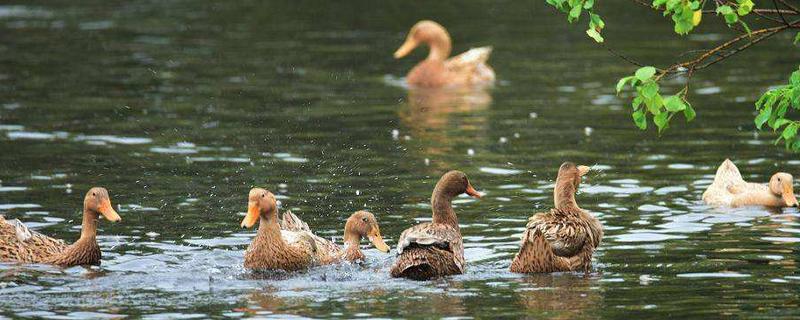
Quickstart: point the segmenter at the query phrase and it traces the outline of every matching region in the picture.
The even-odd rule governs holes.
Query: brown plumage
[[[100,187],[96,187],[89,190],[84,199],[83,221],[81,235],[75,243],[68,245],[62,240],[52,238],[27,228],[20,220],[6,220],[0,215],[0,261],[11,261],[27,263],[44,263],[67,267],[79,265],[99,265],[101,261],[101,252],[96,240],[97,221],[100,215],[113,222],[121,221],[121,218],[112,207],[107,190]]]
[[[344,260],[356,261],[364,258],[358,246],[362,237],[366,237],[381,251],[388,252],[389,248],[383,241],[374,215],[365,211],[360,211],[353,214],[348,220],[345,227],[345,242],[347,246],[344,250],[331,241],[314,235],[308,225],[295,215],[290,212],[283,213],[282,219],[278,221],[277,201],[272,193],[260,188],[255,188],[250,191],[247,217],[241,223],[242,227],[251,227],[259,220],[260,225],[256,236],[245,253],[244,266],[249,269],[294,271],[305,269],[313,265],[328,264]]]
[[[456,215],[451,205],[452,199],[463,193],[479,198],[480,194],[472,187],[466,175],[459,171],[451,171],[442,176],[434,189],[431,199],[433,218],[432,222],[419,224],[403,231],[398,242],[398,257],[391,270],[392,277],[403,277],[418,280],[424,280],[447,275],[463,273],[465,268],[463,242]]]
[[[428,57],[415,66],[408,74],[406,80],[409,85],[417,87],[472,86],[485,86],[493,83],[495,79],[494,71],[486,63],[492,51],[491,47],[474,48],[455,57],[448,59],[451,52],[451,39],[446,29],[434,21],[425,20],[419,22],[412,27],[404,43],[394,54],[394,58],[401,58],[405,56],[422,43],[427,44],[430,49]]]
[[[525,273],[553,272],[562,271],[588,271],[591,267],[591,261],[593,253],[600,244],[603,233],[602,226],[598,220],[585,211],[578,207],[574,196],[579,186],[582,176],[588,172],[589,168],[585,166],[578,166],[567,161],[560,167],[554,190],[554,198],[555,208],[548,212],[538,213],[530,218],[523,236],[520,249],[509,267],[512,272]]]

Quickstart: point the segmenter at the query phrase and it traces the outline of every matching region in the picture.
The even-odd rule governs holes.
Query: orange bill
[[[792,185],[788,183],[784,183],[783,188],[782,197],[786,204],[786,206],[793,207],[797,207],[798,205],[798,201],[793,191],[793,189]]]
[[[251,228],[258,220],[260,215],[258,207],[255,202],[248,202],[248,209],[247,213],[245,217],[241,223],[241,227],[246,228]]]
[[[470,196],[476,198],[481,198],[481,197],[480,193],[477,192],[470,183],[468,183],[467,188],[465,192]]]
[[[376,248],[382,252],[387,253],[390,251],[390,247],[384,243],[384,242],[380,233],[379,229],[377,227],[372,229],[368,235],[369,240]]]
[[[417,42],[410,37],[406,39],[406,40],[403,44],[394,54],[394,58],[398,59],[403,57],[409,54],[409,53],[418,46]]]
[[[590,170],[590,167],[582,165],[580,165],[576,168],[578,169],[579,176],[583,176],[587,174]]]
[[[108,220],[112,222],[116,222],[121,221],[121,217],[118,214],[113,208],[109,199],[103,199],[98,209],[99,212]]]

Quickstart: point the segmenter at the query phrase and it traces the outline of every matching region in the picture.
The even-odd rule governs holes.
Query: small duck
[[[554,189],[554,200],[555,208],[547,212],[538,213],[530,217],[523,235],[520,249],[511,263],[510,271],[518,273],[543,273],[565,271],[582,271],[587,272],[591,267],[592,255],[601,242],[603,231],[601,223],[596,219],[577,205],[575,196],[582,178],[590,169],[586,166],[578,166],[570,162],[564,162],[559,169]]]
[[[359,211],[350,216],[345,225],[345,232],[344,236],[345,248],[341,248],[331,241],[314,235],[308,225],[292,213],[287,211],[279,222],[277,201],[272,193],[262,188],[253,188],[249,194],[247,215],[241,223],[242,227],[251,228],[256,222],[260,223],[257,234],[246,251],[244,257],[244,266],[249,269],[294,271],[306,269],[314,265],[321,265],[334,263],[345,260],[355,262],[363,261],[365,257],[359,247],[360,239],[367,238],[378,249],[383,252],[389,252],[390,248],[385,244],[380,233],[377,221],[372,213],[365,211]]]
[[[83,220],[80,238],[74,244],[68,245],[62,240],[49,237],[30,229],[17,219],[11,220],[6,220],[0,214],[0,261],[30,263],[40,263],[56,265],[62,267],[68,267],[82,265],[100,265],[102,256],[100,248],[96,241],[97,221],[101,215],[106,219],[113,222],[121,221],[121,218],[111,205],[109,194],[105,188],[99,187],[93,187],[87,193],[84,199]]]
[[[495,80],[495,72],[486,63],[492,51],[492,47],[486,47],[474,48],[455,57],[448,59],[451,52],[451,39],[446,29],[434,21],[426,20],[417,23],[412,27],[404,43],[394,54],[396,60],[405,56],[422,43],[429,45],[430,50],[427,58],[418,64],[408,73],[406,81],[411,87],[482,86],[491,85]]]
[[[443,175],[436,185],[431,198],[431,203],[433,214],[432,222],[419,224],[403,231],[398,242],[397,251],[399,255],[391,270],[391,277],[402,277],[417,280],[425,280],[441,276],[463,273],[465,266],[463,242],[456,214],[451,205],[452,199],[464,193],[476,198],[480,198],[480,194],[473,188],[465,174],[460,171],[450,171]]]
[[[774,174],[767,185],[745,182],[737,167],[727,158],[718,168],[713,182],[703,194],[703,200],[708,204],[714,206],[728,206],[733,207],[753,205],[758,205],[772,207],[798,207],[798,201],[793,190],[793,178],[791,174],[780,172]]]

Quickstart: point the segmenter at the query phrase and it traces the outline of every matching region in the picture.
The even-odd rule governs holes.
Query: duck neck
[[[575,198],[576,188],[575,184],[568,180],[557,179],[556,184],[554,190],[554,204],[556,209],[564,209],[579,208],[576,202]]]
[[[458,222],[456,214],[452,207],[452,200],[453,196],[447,194],[437,186],[434,190],[431,199],[431,203],[433,214],[433,223],[446,224],[454,227],[458,229]]]
[[[98,214],[95,213],[88,209],[84,209],[83,217],[82,222],[82,226],[81,235],[79,240],[86,241],[95,241],[96,237],[97,228]]]
[[[256,240],[260,242],[268,244],[272,248],[283,248],[286,244],[282,237],[279,225],[277,221],[277,209],[274,209],[265,216],[261,214]]]
[[[364,256],[360,249],[360,242],[361,238],[359,235],[352,233],[346,233],[344,237],[345,254],[344,255],[345,259],[349,261],[355,261],[364,259]]]
[[[444,34],[428,42],[430,49],[429,54],[427,60],[443,61],[447,59],[451,52],[451,41],[449,36],[445,32]]]

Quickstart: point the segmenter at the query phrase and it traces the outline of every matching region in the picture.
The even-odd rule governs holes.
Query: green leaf
[[[635,110],[637,110],[640,106],[642,102],[642,97],[638,96],[634,98],[632,102],[632,108]]]
[[[643,110],[640,110],[633,112],[632,116],[635,124],[640,130],[646,130],[647,128],[647,121],[646,116]]]
[[[666,109],[671,112],[675,112],[682,111],[686,109],[686,106],[683,101],[680,97],[676,95],[673,95],[668,97],[668,98],[664,100],[664,104]]]
[[[586,34],[593,39],[598,43],[602,43],[604,42],[604,38],[594,29],[591,28],[586,30]]]
[[[752,11],[754,5],[752,1],[753,0],[738,0],[738,4],[737,13],[740,17],[746,15]]]
[[[651,78],[655,75],[656,71],[655,67],[649,66],[644,66],[646,67],[639,68],[635,73],[636,78],[637,78],[642,81],[645,81]]]
[[[659,88],[658,84],[655,84],[657,83],[651,81],[644,84],[641,88],[642,95],[647,99],[652,99],[658,94]]]
[[[763,109],[755,119],[755,124],[759,130],[762,128],[764,123],[766,123],[769,119],[771,115],[771,107],[766,107],[768,108]]]
[[[630,76],[626,77],[620,78],[616,86],[616,91],[618,95],[624,87],[624,86],[627,82],[633,78],[633,76]]]
[[[580,16],[582,7],[580,6],[574,6],[569,12],[569,17],[571,22],[574,21],[576,21],[579,17]]]
[[[686,109],[683,110],[684,114],[684,118],[685,117],[687,122],[690,122],[695,119],[696,115],[696,112],[688,102],[686,102]]]
[[[800,126],[800,124],[796,123],[791,124],[785,128],[781,136],[784,140],[790,140],[796,136],[797,134],[798,129]]]
[[[800,32],[798,32],[795,37],[793,43],[796,44],[799,42],[800,42]]]
[[[594,4],[594,0],[586,0],[583,5],[583,8],[588,10],[592,8]]]
[[[667,127],[669,114],[668,112],[663,112],[653,117],[653,121],[656,125],[658,128],[659,133],[664,129]]]

